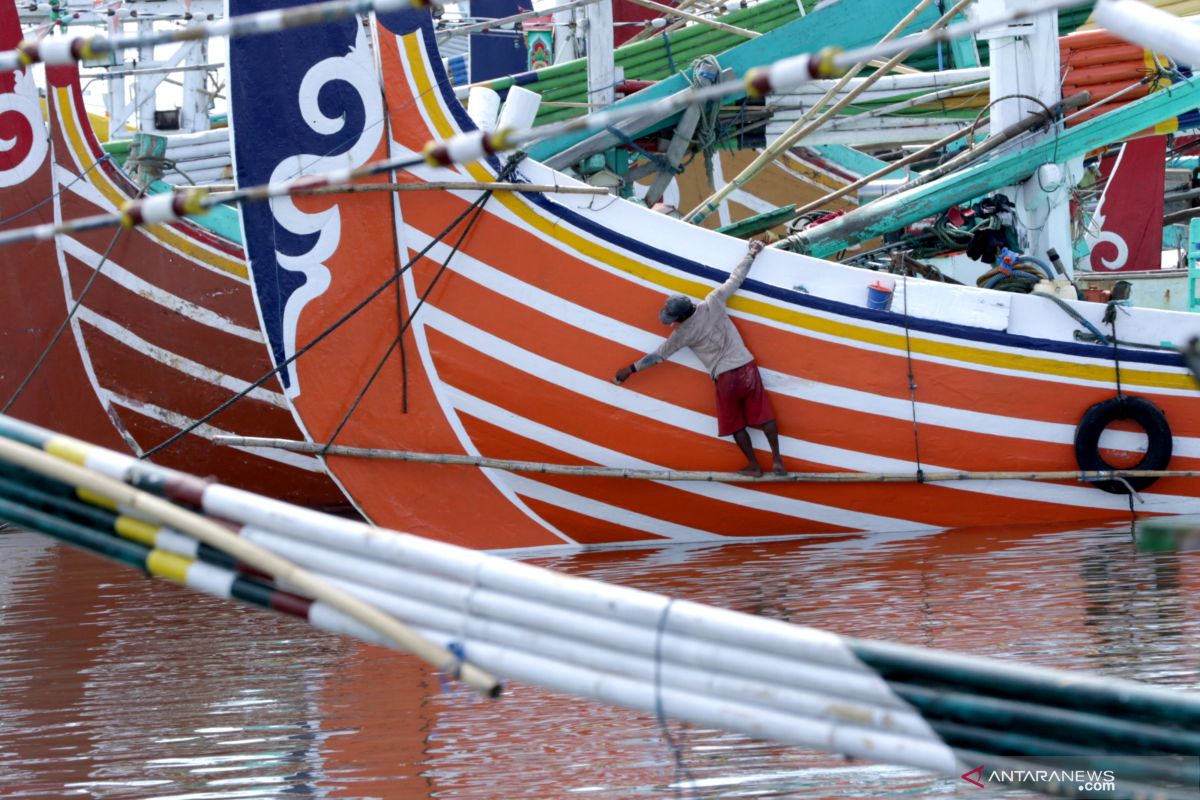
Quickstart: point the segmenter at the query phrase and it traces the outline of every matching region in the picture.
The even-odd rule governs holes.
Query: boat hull
[[[578,465],[721,471],[741,466],[738,448],[717,436],[712,380],[688,352],[617,387],[611,374],[657,345],[668,331],[656,322],[664,297],[679,292],[701,297],[725,279],[746,245],[615,199],[573,195],[427,191],[302,198],[242,212],[258,298],[277,362],[336,325],[336,330],[295,362],[286,390],[313,441],[374,447]],[[1075,321],[1046,300],[924,282],[898,282],[890,311],[866,307],[871,273],[775,250],[762,254],[729,311],[760,365],[777,414],[786,466],[796,472],[1058,471],[1076,469],[1073,435],[1087,408],[1120,392],[1145,396],[1164,411],[1175,435],[1174,469],[1197,464],[1196,389],[1177,354],[1122,349],[1119,381],[1112,349],[1074,341]],[[1129,517],[1129,499],[1072,481],[961,481],[950,484],[645,482],[514,473],[336,457],[329,466],[365,515],[377,523],[485,548],[810,535]],[[238,179],[246,185],[279,176],[282,165],[310,164],[312,173],[411,152],[470,127],[441,70],[426,17],[407,13],[378,19],[376,48],[387,96],[377,104],[367,88],[343,95],[340,162],[297,156],[320,151],[321,123],[299,145],[279,139],[282,125],[307,124],[298,111],[314,106],[332,68],[372,70],[358,55],[355,27],[291,34],[236,46],[231,57]],[[1136,312],[1120,338],[1159,343],[1198,329],[1194,320]],[[394,175],[396,181],[489,180],[511,173],[496,160],[452,168],[418,168]],[[1194,483],[1176,479],[1156,483],[1139,510],[1174,514],[1197,506]],[[526,159],[513,173],[532,184],[574,184],[570,179]],[[1114,458],[1144,449],[1135,432],[1115,433],[1102,444]],[[272,64],[271,85],[252,71],[268,50],[290,54]],[[284,288],[281,261],[304,272],[304,284]],[[308,255],[296,256],[286,237],[309,232]],[[373,292],[375,299],[338,325]],[[753,439],[765,464],[765,440]]]
[[[225,483],[304,505],[329,509],[346,508],[346,500],[316,457],[217,446],[211,439],[220,434],[299,436],[299,429],[273,378],[255,389],[250,385],[271,371],[240,247],[190,223],[129,230],[114,228],[60,235],[39,255],[38,272],[54,286],[54,295],[77,305],[64,344],[82,359],[88,380],[74,395],[101,408],[110,431],[115,423],[124,447],[142,455],[203,420],[197,428],[150,457],[157,463],[216,478]],[[47,67],[48,99],[53,169],[46,177],[44,195],[54,191],[50,212],[62,220],[115,212],[142,193],[105,155],[94,136],[84,108],[76,67]],[[211,418],[208,414],[244,391],[248,394]],[[53,315],[56,326],[67,316],[62,309]]]

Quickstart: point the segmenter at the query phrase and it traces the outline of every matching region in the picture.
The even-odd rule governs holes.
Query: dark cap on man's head
[[[684,295],[674,295],[667,299],[660,313],[660,321],[664,324],[670,324],[682,320],[689,316],[693,309],[693,303],[691,299]]]

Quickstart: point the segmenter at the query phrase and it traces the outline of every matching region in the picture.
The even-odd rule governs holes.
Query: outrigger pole
[[[1200,478],[1200,470],[1144,470],[970,471],[960,470],[905,472],[790,472],[782,475],[769,473],[757,477],[734,472],[588,466],[526,461],[454,454],[440,454],[388,449],[335,445],[277,438],[218,435],[212,439],[215,444],[227,446],[280,449],[299,453],[463,466],[563,476],[609,478],[672,482],[688,481],[738,483],[746,482],[821,483],[935,483],[988,480],[1080,481],[1088,483],[1121,479],[1148,478]]]

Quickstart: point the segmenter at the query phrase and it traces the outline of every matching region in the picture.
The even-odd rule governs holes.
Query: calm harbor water
[[[402,655],[314,631],[302,623],[192,593],[22,532],[0,534],[0,798],[256,798],[286,796],[412,798],[928,797],[961,795],[960,781],[752,741],[740,736],[671,725],[674,749],[653,717],[513,684],[501,701],[481,701]],[[536,560],[544,566],[837,632],[1096,672],[1182,688],[1200,689],[1200,552],[1148,553],[1136,549],[1128,525],[1079,531],[987,529],[817,542],[784,542],[585,553]]]

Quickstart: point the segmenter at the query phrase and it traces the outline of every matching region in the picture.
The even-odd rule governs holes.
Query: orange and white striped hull
[[[285,354],[315,339],[429,245],[428,254],[403,273],[399,295],[389,288],[296,362],[286,390],[313,441],[351,445],[571,464],[724,471],[741,465],[736,446],[717,436],[712,381],[687,353],[616,387],[612,374],[662,341],[656,313],[669,293],[701,296],[724,279],[746,245],[616,199],[590,196],[495,194],[472,224],[450,225],[480,193],[431,191],[295,198],[245,222],[261,310],[280,320]],[[1073,470],[1075,428],[1087,407],[1117,392],[1112,349],[1075,342],[1073,320],[1044,299],[915,281],[898,285],[892,311],[869,310],[865,299],[874,274],[778,251],[765,252],[729,310],[760,366],[779,420],[783,453],[789,470],[863,472]],[[517,548],[559,543],[606,544],[653,540],[718,541],[733,537],[821,535],[999,524],[1127,519],[1130,499],[1075,482],[979,481],[948,484],[666,483],[549,476],[331,457],[329,468],[366,517],[382,525],[482,548]],[[382,16],[374,29],[386,96],[380,104],[361,90],[360,128],[337,130],[343,166],[420,149],[428,139],[447,139],[470,125],[442,75],[427,20],[411,14]],[[267,126],[312,102],[333,59],[355,60],[352,26],[331,33],[300,32],[233,52],[234,131],[239,179],[248,184],[306,159],[261,144],[282,137]],[[1165,412],[1175,434],[1173,469],[1200,467],[1200,393],[1175,355],[1121,350],[1121,390],[1149,398]],[[1182,342],[1200,326],[1189,316],[1137,309],[1118,330],[1125,340]],[[1161,480],[1141,496],[1139,512],[1200,512],[1195,481]],[[272,259],[284,256],[310,280],[274,312],[264,294]],[[494,180],[498,161],[451,169],[421,168],[396,176],[401,181]],[[276,249],[282,231],[303,229],[320,240],[305,257]],[[517,167],[520,178],[540,185],[572,181],[528,160]],[[289,54],[269,64],[271,78],[253,73],[258,45]],[[1113,432],[1105,446],[1137,450],[1134,434]],[[403,353],[388,348],[407,319]],[[1082,308],[1098,324],[1103,307]],[[309,172],[331,167],[313,158]]]

